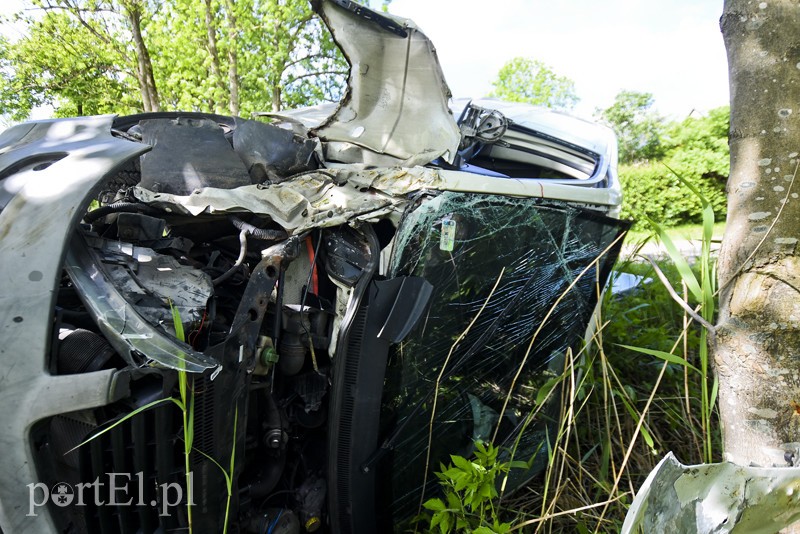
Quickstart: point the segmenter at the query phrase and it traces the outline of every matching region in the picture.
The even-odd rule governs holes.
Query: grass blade
[[[616,345],[629,350],[646,354],[653,356],[665,361],[683,366],[699,373],[701,371],[681,357],[671,353],[654,349],[650,349],[620,344]]]

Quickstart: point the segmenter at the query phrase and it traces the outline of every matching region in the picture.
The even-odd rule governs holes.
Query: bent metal
[[[184,504],[184,488],[176,482],[156,484],[156,498],[146,503],[144,495],[144,474],[139,472],[134,474],[126,473],[106,473],[107,482],[101,481],[99,476],[92,482],[75,484],[74,489],[69,483],[59,482],[49,488],[46,484],[39,482],[28,484],[29,504],[27,517],[37,517],[36,509],[50,502],[59,507],[76,506],[85,506],[91,502],[95,507],[108,506],[142,506],[159,507],[159,516],[169,516],[171,507],[186,504],[192,506],[196,503],[190,501]],[[133,496],[129,491],[128,481],[137,480],[138,494]],[[187,478],[189,487],[193,487],[193,472]],[[190,500],[193,492],[189,491]]]

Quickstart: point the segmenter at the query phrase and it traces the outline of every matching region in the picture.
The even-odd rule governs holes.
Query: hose
[[[248,232],[245,230],[241,230],[239,235],[240,247],[240,254],[232,267],[220,276],[212,280],[213,285],[217,285],[228,279],[242,264],[247,252],[247,238]]]
[[[95,221],[110,214],[123,212],[126,213],[137,213],[142,212],[153,213],[158,211],[147,205],[138,202],[122,201],[118,201],[96,209],[89,212],[83,218],[84,222],[91,224]]]
[[[288,234],[283,230],[275,230],[259,228],[235,216],[230,215],[229,219],[234,226],[241,231],[256,238],[269,241],[279,241],[288,238]]]

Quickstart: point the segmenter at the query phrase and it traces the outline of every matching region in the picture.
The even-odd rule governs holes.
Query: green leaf
[[[441,520],[439,524],[441,534],[446,534],[450,532],[452,528],[453,524],[453,518],[451,514],[445,512],[441,514]]]
[[[716,404],[718,392],[719,384],[718,377],[715,375],[713,380],[709,403],[709,412],[711,412]]]
[[[637,412],[630,404],[627,400],[624,395],[619,395],[618,398],[620,398],[624,406],[630,415],[632,419],[639,421],[641,416]],[[644,440],[648,446],[651,450],[655,449],[654,441],[644,423],[640,427],[640,431]]]
[[[437,498],[432,498],[423,503],[424,508],[432,511],[439,512],[446,510],[445,503],[441,499]]]
[[[670,258],[673,262],[681,277],[689,290],[698,302],[703,302],[703,293],[698,281],[685,258],[676,246],[664,229],[656,222],[648,218],[648,221],[654,229],[665,247]]]
[[[548,380],[539,388],[535,401],[536,406],[540,406],[548,397],[553,389],[554,388],[563,381],[563,376],[559,376],[557,377],[553,377]]]
[[[476,465],[462,457],[457,455],[451,455],[451,459],[454,465],[458,468],[467,473],[471,473],[475,471]]]
[[[91,441],[115,428],[124,422],[130,419],[136,415],[164,403],[174,402],[180,409],[181,405],[178,400],[170,397],[171,398],[159,399],[151,402],[141,407],[136,409],[101,431],[88,438],[65,453],[67,454],[90,442]]]
[[[700,371],[681,357],[667,352],[654,349],[650,349],[620,344],[618,346],[634,351],[654,356],[665,361],[683,366],[693,370],[694,371],[700,373]]]

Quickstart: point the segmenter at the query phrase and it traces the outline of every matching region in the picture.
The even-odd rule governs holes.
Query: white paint
[[[799,193],[792,193],[791,196],[793,199],[797,199],[800,195],[797,194]]]
[[[771,164],[772,160],[773,159],[767,158],[763,158],[758,161],[758,165],[762,167],[765,167]],[[762,133],[766,133],[766,132],[762,130]]]
[[[784,187],[780,186],[775,186],[774,188],[773,186],[773,191],[778,192],[782,192],[786,189]]]
[[[749,220],[754,221],[762,220],[770,216],[772,212],[753,212],[755,213],[751,213],[748,217]]]
[[[764,197],[756,197],[755,199],[756,201],[760,201],[764,200]]]

